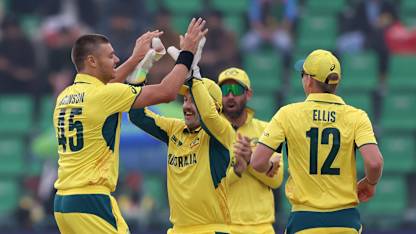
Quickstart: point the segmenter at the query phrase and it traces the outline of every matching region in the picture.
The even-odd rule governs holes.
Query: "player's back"
[[[97,186],[99,190],[103,189],[107,192],[113,191],[118,177],[118,149],[121,112],[129,110],[140,89],[131,88],[123,84],[105,84],[93,77],[83,74],[78,74],[73,85],[69,86],[58,96],[53,117],[59,146],[58,145],[59,160],[58,179],[54,186],[59,190],[64,190],[89,186]]]
[[[356,148],[374,138],[369,120],[365,112],[361,110],[345,104],[340,97],[330,94],[310,94],[306,101],[289,105],[282,108],[282,123],[285,133],[288,150],[288,161],[290,176],[286,186],[286,193],[293,206],[293,210],[312,210],[327,211],[355,207],[358,203],[356,191],[356,165],[355,152]]]

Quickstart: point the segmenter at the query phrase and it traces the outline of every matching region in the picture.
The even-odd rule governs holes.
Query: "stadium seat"
[[[412,0],[401,0],[400,5],[400,15],[412,15],[416,14],[416,1]]]
[[[55,100],[53,97],[48,95],[41,98],[40,102],[40,112],[38,117],[38,121],[40,129],[41,130],[43,130],[47,128],[53,127],[53,115]]]
[[[414,90],[416,87],[416,82],[414,68],[412,65],[416,64],[416,55],[393,55],[390,61],[390,66],[389,75],[387,80],[388,86],[395,90]]]
[[[172,16],[172,26],[174,30],[174,31],[180,34],[184,34],[187,30],[191,17],[188,15],[180,14],[176,14]]]
[[[224,20],[223,18],[224,23],[227,28],[228,29],[236,34],[237,38],[243,34],[246,30],[245,25],[245,23],[241,16],[233,14],[228,14],[230,15],[225,15]]]
[[[182,0],[178,1],[166,0],[162,0],[162,5],[172,12],[173,13],[181,14],[182,13],[191,14],[195,14],[200,12],[203,8],[203,1],[201,0]]]
[[[282,83],[281,74],[282,75],[280,57],[273,51],[274,50],[270,51],[261,50],[253,53],[248,53],[244,56],[243,61],[243,66],[250,78],[253,89],[261,90],[267,92],[272,92],[278,90]]]
[[[21,134],[25,134],[30,133],[32,125],[32,121],[33,103],[30,97],[25,95],[12,95],[8,96],[0,96],[0,133]]]
[[[274,96],[270,95],[266,95],[256,94],[257,95],[253,95],[253,96],[248,103],[248,106],[253,109],[254,109],[255,113],[255,116],[260,119],[265,121],[269,121],[271,119],[278,109],[278,106],[277,101]]]
[[[377,88],[378,80],[378,69],[377,65],[378,63],[377,58],[374,53],[360,53],[346,54],[340,59],[342,70],[342,77],[341,84],[340,88],[344,90],[359,91],[366,91],[373,90]]]
[[[336,18],[332,16],[322,15],[304,15],[300,20],[298,29],[298,33],[297,50],[304,52],[309,52],[317,48],[320,48],[328,50],[333,50],[335,47],[337,28],[337,23]]]
[[[288,94],[285,98],[285,99],[284,103],[285,105],[293,103],[301,102],[305,101],[306,97],[305,93],[300,91],[298,92],[292,92],[288,93]]]
[[[308,0],[306,1],[306,5],[305,7],[307,12],[311,14],[336,14],[343,10],[346,4],[345,5],[345,0],[337,0],[333,1],[321,0]]]
[[[143,181],[143,191],[147,197],[154,199],[153,200],[153,201],[157,207],[157,209],[159,209],[167,207],[167,195],[166,197],[167,192],[165,188],[166,188],[165,178],[162,176],[147,174],[145,174]]]
[[[402,18],[403,18],[402,20],[404,24],[408,27],[414,28],[415,26],[416,28],[416,14],[412,14],[410,15],[403,15]]]
[[[224,13],[239,13],[244,14],[249,8],[249,0],[211,0],[211,7],[216,10],[218,10]]]
[[[35,15],[23,15],[21,19],[21,23],[23,31],[32,38],[36,36],[38,32],[40,25],[40,21],[41,21],[40,17],[39,17]]]
[[[14,176],[22,174],[24,170],[23,155],[25,147],[23,140],[15,137],[10,137],[6,138],[0,138],[0,174],[2,178],[6,176]]]
[[[11,216],[14,211],[17,207],[19,199],[19,186],[17,182],[13,180],[1,179],[0,182],[0,217],[6,217]]]
[[[412,172],[416,170],[416,150],[415,143],[416,145],[416,140],[413,134],[404,132],[395,134],[389,133],[385,133],[379,142],[380,148],[384,158],[384,173],[408,173]]]
[[[367,113],[371,120],[374,116],[374,108],[372,100],[370,93],[350,94],[343,94],[342,91],[339,95],[342,97],[345,103],[352,106],[363,110]]]
[[[377,192],[375,196],[368,202],[360,204],[360,210],[363,220],[373,219],[373,221],[381,225],[385,222],[392,222],[391,218],[392,219],[400,219],[404,215],[408,202],[407,191],[407,187],[405,177],[399,176],[393,176],[383,175],[377,187]]]
[[[388,94],[384,99],[382,107],[381,124],[382,128],[387,129],[400,129],[409,131],[416,129],[416,122],[415,118],[416,114],[416,93],[412,92],[408,93],[402,92]]]
[[[160,7],[159,5],[159,1],[145,1],[145,7],[147,11],[151,13],[155,13],[159,8]]]

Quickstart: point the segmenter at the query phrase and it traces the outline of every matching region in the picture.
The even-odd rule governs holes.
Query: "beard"
[[[235,119],[242,115],[242,114],[246,107],[246,103],[244,103],[240,105],[235,106],[237,107],[235,111],[231,111],[227,109],[229,108],[224,107],[224,114],[230,118],[233,119]]]

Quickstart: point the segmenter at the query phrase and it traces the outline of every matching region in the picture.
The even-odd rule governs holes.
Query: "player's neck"
[[[85,74],[91,76],[92,76],[99,80],[105,84],[109,83],[108,82],[108,81],[101,77],[101,73],[100,75],[96,70],[92,69],[85,68],[84,70],[77,72],[80,73]]]
[[[233,128],[237,129],[242,126],[246,122],[247,116],[247,112],[246,110],[242,110],[244,111],[239,115],[235,116],[224,113],[226,117],[229,121],[232,124]]]

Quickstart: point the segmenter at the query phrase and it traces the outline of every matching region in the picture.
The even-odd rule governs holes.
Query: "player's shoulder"
[[[252,120],[252,124],[255,126],[265,127],[266,126],[268,122],[257,118],[253,118]]]
[[[61,91],[56,98],[56,104],[60,104],[58,103],[64,98],[72,93],[72,85],[69,86],[65,88],[65,89]]]
[[[344,107],[347,113],[351,116],[367,116],[367,112],[364,110],[354,106],[350,105],[346,103],[345,105],[344,103]]]
[[[183,132],[186,127],[184,120],[176,118],[165,118],[164,121],[168,122],[168,120],[171,124],[172,133],[173,132]]]
[[[306,104],[305,102],[294,102],[296,103],[292,103],[282,106],[278,111],[278,112],[285,113],[289,113],[294,111],[298,111],[302,109]]]

